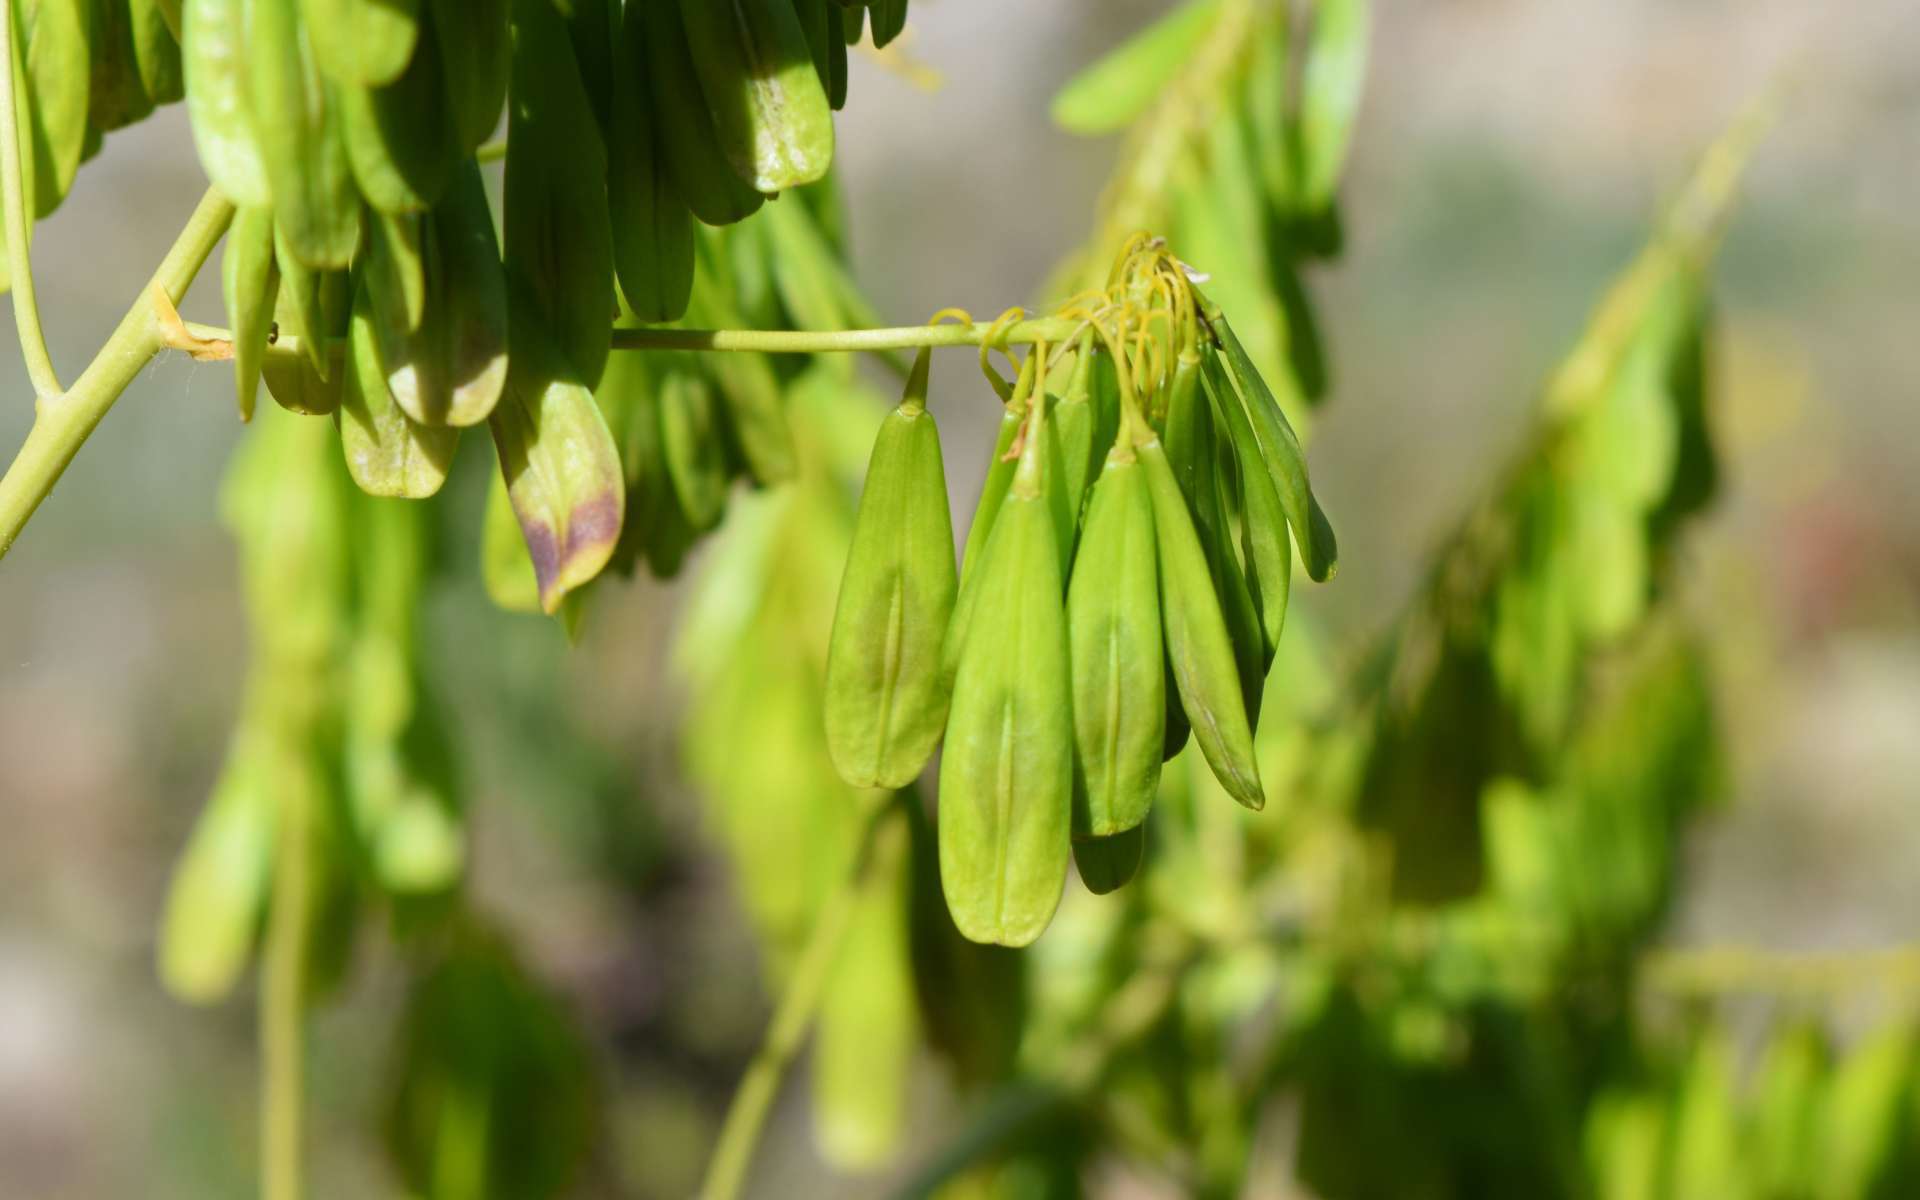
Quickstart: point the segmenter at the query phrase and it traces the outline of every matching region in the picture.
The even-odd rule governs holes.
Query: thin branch
[[[40,406],[27,439],[0,481],[0,558],[6,554],[35,510],[51,491],[88,436],[134,378],[167,342],[152,291],[157,287],[170,304],[177,304],[232,220],[233,207],[219,192],[209,189],[147,286],[143,289],[104,346],[68,392]]]
[[[5,242],[10,270],[16,326],[26,367],[41,407],[61,394],[62,388],[47,349],[40,321],[30,258],[30,198],[24,194],[20,137],[21,120],[25,114],[24,54],[14,36],[13,0],[0,0],[0,54],[6,60],[7,86],[0,88],[0,199],[4,205]]]
[[[899,799],[875,805],[866,818],[849,869],[821,906],[801,954],[780,998],[763,1043],[734,1093],[700,1193],[701,1200],[734,1200],[740,1194],[769,1110],[788,1066],[797,1054],[810,1027],[873,856],[870,852],[882,823],[902,818]]]

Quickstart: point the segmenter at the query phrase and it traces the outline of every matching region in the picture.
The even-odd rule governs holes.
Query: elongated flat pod
[[[992,452],[966,540],[961,570],[963,579],[983,550],[1014,473],[1016,462],[1008,457],[1027,415],[1027,405],[1017,400],[1004,408]]]
[[[721,425],[723,419],[712,383],[692,356],[676,360],[662,372],[658,383],[657,406],[661,446],[669,481],[681,512],[696,531],[712,530],[724,515],[731,477]]]
[[[825,680],[825,721],[829,751],[842,778],[856,787],[902,788],[921,774],[945,727],[949,696],[940,658],[958,587],[939,433],[924,403],[929,352],[922,350],[907,388],[908,399],[883,421],[870,458],[833,622]]]
[[[647,21],[637,7],[626,11],[619,21],[609,118],[611,130],[608,187],[615,264],[621,293],[635,316],[647,323],[677,320],[685,313],[694,278],[694,217],[672,182],[654,119],[654,106],[646,86],[651,69],[646,48]]]
[[[597,385],[608,354],[615,300],[612,236],[607,194],[607,154],[565,27],[549,0],[515,0],[513,8],[514,52],[504,189],[504,243],[510,273],[582,384]]]
[[[543,610],[554,614],[569,591],[593,579],[607,563],[620,536],[626,487],[611,434],[588,389],[570,374],[570,366],[547,335],[530,303],[516,298],[510,315],[511,345],[507,383],[489,421],[509,494],[534,566]]]
[[[1047,927],[1059,901],[1070,856],[1072,719],[1067,642],[1053,523],[1044,498],[1036,492],[1010,495],[995,522],[981,569],[976,634],[966,640],[956,675],[941,764],[938,822],[941,880],[948,907],[961,934],[974,941],[1017,946],[1029,944]]]
[[[218,782],[195,824],[186,847],[173,870],[163,911],[158,947],[159,976],[170,993],[190,1003],[214,1003],[230,994],[247,966],[266,896],[273,859],[275,800],[271,759],[276,750],[261,720],[244,721],[235,734]]]
[[[726,225],[741,220],[758,209],[765,198],[733,169],[724,152],[695,69],[679,4],[674,0],[650,0],[642,6],[647,24],[648,81],[655,119],[654,128],[660,136],[665,159],[677,190],[697,219],[709,225]]]
[[[508,303],[506,282],[478,167],[470,161],[461,165],[441,204],[423,218],[398,217],[400,221],[418,220],[425,298],[419,321],[411,328],[376,301],[381,354],[387,370],[387,386],[408,417],[423,425],[471,426],[487,418],[498,401],[508,372]]]
[[[1168,661],[1193,736],[1223,787],[1244,806],[1257,810],[1265,805],[1234,650],[1210,574],[1207,558],[1159,439],[1152,437],[1137,447],[1151,489],[1158,554],[1162,617]]]
[[[1116,834],[1103,837],[1076,837],[1072,845],[1074,861],[1080,878],[1089,891],[1097,895],[1109,894],[1128,883],[1137,872],[1143,857],[1146,827],[1142,823]]]
[[[1219,427],[1224,430],[1238,466],[1235,474],[1240,504],[1240,538],[1244,553],[1246,582],[1261,622],[1267,658],[1269,664],[1283,630],[1290,590],[1292,550],[1284,511],[1271,475],[1267,470],[1246,414],[1216,358],[1211,356],[1203,371],[1202,383]]]
[[[372,87],[391,83],[405,71],[415,52],[418,37],[420,0],[298,0],[303,23],[313,44],[314,58],[330,80],[343,85]]]
[[[1300,84],[1299,149],[1299,199],[1309,211],[1327,208],[1331,204],[1345,160],[1363,88],[1371,20],[1369,0],[1321,0],[1313,6],[1313,20]]]
[[[182,0],[182,66],[187,107],[199,159],[210,181],[239,206],[270,206],[272,198],[251,110],[247,102],[247,22],[250,0]]]
[[[820,179],[831,165],[835,139],[830,106],[792,0],[680,0],[680,10],[694,67],[722,149],[737,174],[758,192],[773,193]]]
[[[134,123],[150,114],[155,104],[145,89],[134,54],[131,26],[133,14],[126,0],[87,0],[91,14],[90,49],[90,93],[85,120],[98,131],[112,131]]]
[[[272,212],[266,208],[238,209],[224,243],[222,274],[225,300],[233,333],[237,402],[242,421],[250,420],[255,408],[262,361],[273,327],[273,315],[279,283],[275,262]]]
[[[299,0],[250,0],[247,27],[247,96],[270,189],[276,225],[293,255],[314,269],[344,268],[351,264],[360,243],[360,207],[342,133],[339,96],[322,76],[299,14]]]
[[[26,96],[16,99],[22,125],[21,158],[23,191],[29,195],[35,216],[50,215],[69,191],[89,143],[90,65],[94,21],[93,0],[39,0],[35,3],[15,3],[13,44],[25,73],[20,77]]]
[[[1152,500],[1144,470],[1130,447],[1120,447],[1110,454],[1094,487],[1069,586],[1067,603],[1075,742],[1074,834],[1107,837],[1138,825],[1146,817],[1158,785],[1165,735],[1166,699],[1157,556]]]
[[[1221,364],[1245,410],[1260,445],[1261,455],[1272,477],[1309,577],[1320,583],[1330,578],[1337,569],[1337,544],[1333,530],[1312,492],[1304,457],[1291,425],[1218,307],[1208,307],[1208,321],[1218,339]]]
[[[330,414],[339,406],[342,373],[332,353],[332,341],[347,334],[351,299],[344,273],[313,271],[287,253],[276,225],[276,268],[281,280],[275,296],[274,321],[281,333],[296,336],[304,353],[296,360],[283,355],[266,355],[262,361],[262,377],[274,400],[289,411],[311,415]]]
[[[350,474],[363,491],[375,496],[416,499],[433,495],[444,485],[457,442],[458,429],[417,425],[394,400],[387,387],[387,372],[380,356],[377,320],[368,290],[363,283],[355,295],[338,417],[342,444]]]
[[[435,34],[439,39],[450,122],[462,151],[470,152],[489,138],[498,125],[509,83],[511,51],[508,14],[511,0],[429,0]]]
[[[425,22],[410,62],[396,78],[379,86],[337,83],[333,93],[339,97],[341,134],[358,189],[373,207],[388,213],[425,211],[439,200],[463,151],[445,95],[444,65],[432,22]]]

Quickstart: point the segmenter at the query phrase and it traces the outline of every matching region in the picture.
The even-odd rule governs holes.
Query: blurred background
[[[1382,0],[1345,202],[1346,256],[1312,276],[1336,382],[1311,448],[1315,480],[1346,551],[1336,584],[1295,592],[1340,647],[1360,648],[1409,598],[1427,554],[1520,440],[1540,385],[1697,153],[1755,93],[1786,75],[1795,85],[1738,207],[1713,288],[1722,324],[1716,430],[1727,486],[1681,547],[1687,602],[1716,632],[1714,672],[1734,795],[1693,830],[1666,941],[1800,949],[1881,947],[1910,936],[1920,895],[1920,466],[1920,205],[1920,10],[1906,0],[1815,6],[1788,0]],[[228,371],[170,356],[147,369],[92,438],[0,571],[0,1196],[246,1196],[254,1174],[254,1016],[245,997],[209,1011],[177,1005],[155,981],[152,940],[169,868],[216,774],[241,689],[246,647],[230,543],[216,519],[217,483],[238,432]],[[424,619],[434,687],[449,707],[475,832],[471,888],[583,1022],[603,1063],[609,1126],[584,1192],[675,1197],[692,1189],[723,1104],[767,1017],[757,956],[702,815],[675,762],[679,696],[664,667],[681,590],[646,580],[602,590],[577,647],[551,622],[496,611],[479,587],[476,546],[487,456],[466,453],[453,486],[453,534]],[[1084,238],[1115,144],[1065,136],[1045,116],[1057,83],[1162,10],[1142,0],[919,0],[904,53],[940,76],[932,89],[861,56],[838,136],[856,270],[888,320],[911,324],[950,304],[984,315],[1038,300],[1049,269]],[[117,320],[205,186],[178,106],[109,141],[59,212],[37,229],[35,264],[56,361],[71,375]],[[367,1115],[378,1107],[399,976],[370,937],[346,992],[317,1016],[312,1144],[317,1195],[369,1195],[388,1186]],[[935,382],[957,515],[969,511],[996,412],[960,356]],[[767,1195],[831,1193],[808,1142],[802,1087],[777,1110],[760,1174]],[[10,455],[31,419],[26,381],[12,337],[0,338],[0,443]],[[224,321],[211,273],[181,307],[189,319]],[[928,1124],[938,1124],[940,1086],[928,1071]]]

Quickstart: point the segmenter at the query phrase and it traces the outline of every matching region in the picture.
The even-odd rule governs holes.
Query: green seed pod
[[[272,197],[276,227],[295,257],[314,269],[348,267],[360,242],[360,208],[342,134],[339,96],[321,75],[298,11],[300,0],[251,0],[248,11],[246,92]]]
[[[659,383],[657,406],[660,429],[660,441],[668,475],[681,513],[695,530],[704,532],[716,526],[724,514],[731,476],[721,429],[722,416],[710,382],[697,363],[685,359],[666,369]]]
[[[338,419],[349,474],[368,495],[416,499],[434,495],[444,483],[458,439],[458,429],[416,425],[394,401],[387,387],[387,371],[380,357],[378,323],[367,288],[363,284],[355,294]]]
[[[353,176],[361,193],[374,208],[391,213],[423,211],[439,201],[462,153],[450,108],[445,101],[444,66],[431,22],[421,32],[411,61],[395,80],[377,87],[339,83],[334,90],[340,105],[340,126]]]
[[[1202,500],[1209,517],[1195,520],[1233,650],[1249,727],[1256,728],[1264,691],[1266,668],[1271,660],[1258,612],[1239,559],[1232,520],[1225,510],[1224,493],[1235,485],[1229,473],[1217,470],[1204,481],[1210,492]]]
[[[729,225],[750,215],[759,208],[765,198],[734,171],[722,150],[712,115],[696,75],[679,4],[672,0],[650,0],[645,4],[647,52],[650,70],[646,72],[656,133],[674,186],[697,219],[711,226]]]
[[[1218,308],[1203,302],[1206,318],[1219,342],[1219,355],[1224,374],[1247,416],[1272,479],[1309,577],[1319,583],[1331,578],[1337,569],[1337,543],[1330,523],[1314,498],[1299,443],[1282,410]]]
[[[390,322],[408,332],[417,328],[426,316],[427,269],[425,257],[430,248],[424,244],[425,222],[420,214],[407,212],[385,212],[370,206],[367,211],[368,248],[356,266],[372,295],[376,312],[383,325]]]
[[[1058,905],[1070,855],[1073,726],[1069,659],[1056,534],[1045,496],[1040,439],[1030,437],[1016,478],[996,519],[979,569],[979,598],[972,624],[983,636],[967,636],[960,652],[940,771],[939,852],[943,891],[957,928],[970,940],[1016,946],[1029,944],[1045,929]]]
[[[1162,750],[1162,762],[1170,761],[1184,749],[1190,737],[1191,726],[1181,701],[1171,659],[1163,656],[1163,692],[1165,699],[1164,739]]]
[[[543,611],[555,613],[568,592],[598,576],[618,541],[624,508],[625,486],[618,455],[609,430],[588,389],[570,376],[567,362],[546,335],[538,313],[516,295],[510,316],[511,343],[507,384],[489,420],[509,494],[535,568]]]
[[[1370,0],[1319,0],[1313,7],[1313,21],[1301,74],[1299,116],[1299,200],[1303,211],[1312,212],[1330,207],[1346,157],[1364,83],[1370,23]]]
[[[262,377],[275,402],[292,412],[308,415],[326,415],[337,409],[341,396],[341,375],[333,358],[334,340],[346,335],[349,304],[343,302],[348,286],[344,274],[312,272],[285,254],[276,229],[276,268],[281,278],[274,305],[274,321],[282,335],[297,338],[303,354],[298,360],[282,354],[269,354],[262,360]]]
[[[90,0],[92,5],[90,40],[90,86],[87,119],[92,128],[102,131],[116,130],[141,120],[153,111],[154,102],[145,89],[135,57],[131,26],[132,12],[126,0]]]
[[[1174,681],[1197,743],[1224,788],[1242,804],[1257,811],[1264,803],[1234,649],[1210,575],[1206,555],[1159,439],[1151,438],[1137,447],[1152,493],[1165,639]]]
[[[1242,120],[1247,132],[1249,152],[1263,191],[1263,207],[1270,213],[1286,214],[1294,208],[1297,191],[1293,137],[1289,126],[1290,108],[1289,94],[1293,73],[1289,55],[1290,13],[1283,9],[1264,14],[1254,31],[1245,84],[1239,100]]]
[[[247,101],[248,83],[247,27],[253,0],[182,0],[181,17],[185,98],[199,158],[211,182],[239,206],[268,207],[273,201],[251,109]]]
[[[870,14],[873,46],[877,49],[883,48],[902,32],[907,18],[908,0],[870,0],[867,6]]]
[[[820,77],[815,73],[807,41],[791,0],[680,0],[680,13],[696,73],[723,152],[740,178],[760,193],[773,193],[820,179],[831,165],[835,139],[831,111]]]
[[[297,0],[302,21],[313,46],[312,55],[328,79],[343,86],[382,87],[399,78],[413,58],[419,36],[419,0]],[[275,0],[255,0],[255,3],[271,3]]]
[[[275,264],[272,214],[269,208],[244,208],[237,211],[225,240],[222,267],[225,300],[232,328],[238,407],[242,421],[251,420],[256,401],[262,361],[273,327],[273,317],[279,281]]]
[[[1057,444],[1060,475],[1059,492],[1070,515],[1067,524],[1069,557],[1086,499],[1088,483],[1095,473],[1095,446],[1104,444],[1095,441],[1098,419],[1091,397],[1091,352],[1083,349],[1075,357],[1069,381],[1064,394],[1055,406],[1051,419]]]
[[[174,869],[166,897],[158,945],[158,970],[163,984],[175,997],[189,1003],[210,1004],[229,996],[247,965],[269,885],[273,856],[275,799],[271,763],[275,748],[259,721],[244,720],[236,732],[219,779]]]
[[[470,426],[484,420],[496,405],[508,374],[508,309],[507,288],[479,170],[470,160],[456,169],[456,177],[439,206],[423,218],[396,218],[418,223],[425,296],[421,318],[409,329],[399,313],[389,313],[377,293],[373,296],[382,359],[386,365],[388,391],[411,419],[423,425]],[[369,268],[378,265],[379,243]]]
[[[947,717],[948,695],[940,657],[958,589],[950,518],[938,431],[925,403],[930,351],[920,351],[901,405],[885,419],[874,443],[834,617],[825,678],[825,723],[829,750],[840,776],[855,787],[902,788],[919,775],[938,743]]]
[[[753,479],[761,484],[770,484],[792,478],[798,466],[792,431],[786,414],[784,392],[766,355],[746,353],[713,354],[707,368],[719,387],[730,436]],[[721,286],[702,285],[694,296],[688,312],[689,321],[718,328],[740,328],[748,325]],[[721,281],[726,264],[717,260],[711,242],[703,243],[702,271],[704,280]]]
[[[1097,895],[1109,894],[1128,883],[1137,872],[1143,857],[1146,827],[1141,824],[1107,837],[1076,837],[1072,844],[1075,866],[1082,881],[1089,891]]]
[[[1118,446],[1110,454],[1094,490],[1068,590],[1067,613],[1070,647],[1075,754],[1075,836],[1109,837],[1144,821],[1158,785],[1165,735],[1166,689],[1153,506],[1144,470],[1130,447]]]
[[[1004,409],[986,475],[967,536],[961,570],[963,584],[974,562],[984,547],[1015,472],[1016,462],[1010,455],[1028,414],[1028,400],[1033,384],[1034,365],[1031,357],[1023,364],[1020,376],[1014,387],[1013,398]]]
[[[582,82],[597,121],[597,127],[603,138],[611,139],[611,111],[615,72],[615,48],[618,39],[622,0],[567,0],[557,6],[565,20],[570,43]]]
[[[504,193],[505,258],[513,278],[574,370],[576,380],[590,387],[598,383],[608,354],[614,305],[613,248],[608,202],[606,152],[561,19],[548,0],[515,0],[513,14],[515,46]]]
[[[533,564],[512,505],[503,473],[496,469],[491,476],[484,514],[481,543],[483,584],[490,599],[505,611],[534,614],[541,613],[539,587]]]
[[[612,221],[613,250],[621,294],[639,320],[652,323],[678,320],[685,313],[694,278],[694,225],[692,213],[672,183],[645,83],[651,71],[646,48],[647,21],[636,8],[627,12],[620,22],[617,69],[613,77],[608,195]]]
[[[68,192],[88,146],[94,0],[39,0],[14,4],[14,45],[25,95],[16,99],[21,125],[21,182],[23,192],[30,196],[35,217],[50,215]]]
[[[510,0],[430,0],[430,10],[443,64],[442,77],[451,126],[460,148],[469,153],[490,138],[498,125],[508,86],[511,68],[511,45],[508,16]]]
[[[845,107],[848,91],[848,47],[858,36],[858,24],[854,25],[855,33],[850,41],[846,31],[849,20],[844,10],[837,4],[827,4],[825,13],[827,46],[827,72],[825,82],[830,108],[837,112]]]
[[[1188,64],[1199,41],[1213,25],[1222,5],[1216,0],[1188,0],[1075,75],[1055,93],[1049,112],[1054,122],[1066,130],[1085,135],[1112,133],[1127,127],[1157,99],[1170,81]]]
[[[1265,642],[1265,661],[1270,663],[1283,629],[1291,582],[1291,545],[1279,497],[1245,413],[1221,370],[1217,356],[1210,356],[1202,371],[1202,383],[1216,422],[1225,431],[1238,468],[1234,472],[1240,516],[1239,527],[1245,567],[1245,582],[1256,610]]]
[[[135,65],[145,93],[155,106],[179,101],[184,95],[183,67],[177,25],[180,14],[180,3],[176,0],[126,0],[128,11],[128,35],[132,46]]]

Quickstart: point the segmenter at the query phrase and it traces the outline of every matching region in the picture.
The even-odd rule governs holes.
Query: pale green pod
[[[411,60],[394,80],[375,86],[336,82],[330,94],[338,97],[340,134],[358,190],[374,208],[388,213],[419,212],[437,203],[463,154],[452,111],[445,98],[444,66],[432,25],[422,30]]]
[[[1070,857],[1073,725],[1069,659],[1055,528],[1043,491],[1038,443],[1029,443],[1019,474],[998,514],[980,567],[978,608],[959,658],[940,769],[938,836],[942,888],[957,928],[969,940],[1019,946],[1031,943],[1046,928],[1059,902]]]
[[[19,79],[25,94],[15,99],[31,143],[20,143],[22,192],[31,195],[34,216],[43,217],[51,213],[66,195],[87,152],[91,93],[90,67],[94,12],[93,0],[19,0],[13,5],[14,37],[10,40],[22,69]]]
[[[273,202],[248,96],[247,28],[252,0],[182,0],[182,64],[186,103],[200,161],[210,181],[238,206],[267,207]]]
[[[1264,803],[1234,649],[1208,567],[1206,555],[1159,439],[1151,438],[1137,447],[1152,493],[1166,649],[1174,681],[1194,737],[1223,787],[1240,803],[1258,811]]]
[[[427,301],[427,270],[425,258],[430,249],[423,219],[416,213],[386,212],[370,207],[367,212],[368,232],[367,251],[356,266],[370,291],[381,326],[393,325],[406,332],[418,328],[425,316]]]
[[[920,774],[938,744],[945,725],[949,697],[940,658],[958,587],[940,441],[933,417],[925,408],[929,351],[920,352],[901,405],[884,419],[872,450],[832,626],[825,680],[825,722],[829,751],[842,778],[856,787],[903,788]]]
[[[262,359],[262,377],[274,401],[291,412],[307,415],[328,415],[338,407],[341,395],[341,373],[334,358],[333,339],[346,333],[345,314],[336,315],[342,306],[339,298],[346,286],[345,275],[313,272],[285,255],[276,253],[276,266],[281,280],[275,297],[274,320],[282,336],[292,335],[298,339],[303,355],[269,354]]]
[[[1016,460],[1008,457],[1026,420],[1028,406],[1017,389],[1016,400],[1004,407],[990,460],[966,539],[961,570],[963,579],[971,571],[971,565],[980,558],[1015,471]]]
[[[510,496],[538,579],[542,608],[549,614],[556,612],[567,593],[597,576],[610,558],[619,537],[624,510],[625,486],[617,448],[589,390],[569,373],[568,365],[542,328],[540,315],[516,297],[509,321],[512,338],[507,382],[489,422]]]
[[[1188,0],[1076,74],[1054,94],[1049,113],[1055,123],[1071,132],[1087,135],[1117,132],[1133,122],[1160,94],[1185,65],[1219,13],[1220,0]]]
[[[368,290],[363,285],[355,295],[338,417],[342,444],[350,474],[363,491],[375,496],[417,499],[435,494],[445,482],[457,443],[457,428],[417,425],[395,402],[387,387],[387,371],[380,357],[377,322]]]
[[[1137,826],[1145,819],[1157,789],[1163,755],[1166,712],[1165,672],[1153,506],[1145,473],[1131,447],[1120,446],[1111,453],[1095,486],[1068,590],[1067,603],[1075,751],[1074,834],[1107,837]]]
[[[549,0],[516,0],[513,9],[514,51],[504,188],[504,243],[509,272],[550,337],[571,364],[577,381],[590,388],[598,383],[609,351],[615,304],[613,249],[607,190],[607,152],[562,19]]]
[[[136,68],[146,95],[156,106],[181,100],[184,93],[183,67],[180,41],[175,23],[180,17],[180,0],[125,0],[129,11],[128,28]]]
[[[897,1152],[908,1130],[908,1104],[920,1027],[908,925],[911,855],[905,814],[895,812],[875,833],[872,851],[841,946],[823,991],[812,1057],[812,1105],[815,1133],[823,1158],[840,1171],[870,1171],[885,1165]]]
[[[390,84],[403,73],[414,56],[419,34],[419,0],[298,0],[301,16],[318,65],[331,81],[344,85],[370,87]]]
[[[277,229],[295,258],[315,269],[348,267],[360,244],[360,204],[342,135],[339,97],[320,73],[298,12],[299,0],[250,0],[247,34],[246,95],[271,193]]]
[[[761,193],[774,193],[820,179],[830,167],[835,143],[831,109],[791,0],[680,0],[680,11],[695,70],[723,152],[740,178]]]
[[[1270,212],[1284,214],[1292,210],[1297,190],[1290,97],[1293,73],[1290,58],[1290,12],[1282,7],[1260,19],[1252,35],[1252,48],[1240,103],[1248,140],[1248,149],[1264,194],[1264,205]]]
[[[1266,661],[1270,662],[1282,632],[1290,593],[1292,551],[1285,516],[1277,490],[1261,456],[1259,446],[1246,415],[1219,366],[1217,356],[1210,356],[1202,371],[1202,383],[1218,426],[1225,431],[1237,463],[1235,474],[1240,513],[1240,540],[1244,556],[1245,580],[1264,634]]]
[[[1082,881],[1089,891],[1097,895],[1107,894],[1125,885],[1135,876],[1142,861],[1145,842],[1145,824],[1139,824],[1113,835],[1101,837],[1075,837],[1072,846],[1075,866]]]
[[[279,284],[275,260],[271,209],[244,208],[237,211],[225,240],[222,264],[223,289],[233,336],[237,402],[242,421],[252,420],[263,360],[273,329],[273,317]]]
[[[709,354],[705,368],[718,385],[731,438],[752,479],[765,485],[793,478],[798,464],[793,434],[786,414],[785,396],[768,356],[755,353]],[[701,286],[695,289],[687,314],[689,324],[718,328],[748,327],[723,281],[729,264],[718,256],[717,236],[702,243]]]
[[[375,307],[388,389],[408,416],[422,425],[474,426],[492,412],[504,388],[508,369],[508,298],[506,281],[478,167],[470,161],[461,165],[440,204],[417,223],[423,294],[421,317],[409,327],[399,314],[388,315],[376,294]]]
[[[236,733],[220,777],[172,874],[163,911],[157,951],[160,980],[173,996],[190,1003],[215,1003],[229,995],[247,966],[268,889],[273,860],[275,815],[270,757],[275,751],[258,722],[244,722]]]
[[[1371,19],[1371,0],[1317,0],[1300,83],[1298,194],[1304,211],[1327,208],[1333,198],[1346,158],[1364,85]]]
[[[1087,488],[1096,471],[1096,446],[1109,444],[1096,440],[1098,419],[1090,392],[1092,352],[1082,350],[1077,356],[1066,392],[1055,405],[1051,418],[1056,444],[1059,469],[1059,493],[1067,509],[1067,546],[1069,557],[1087,499]]]
[[[722,416],[710,382],[697,362],[688,357],[666,370],[659,379],[657,401],[661,448],[674,496],[683,515],[696,531],[706,531],[717,525],[724,514],[731,478],[721,426]]]

